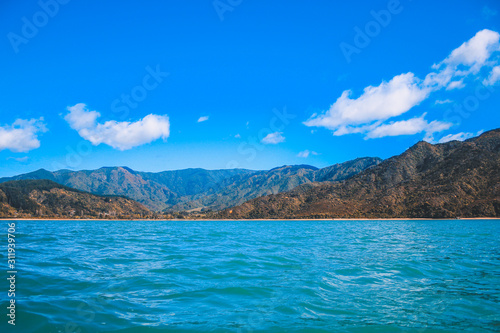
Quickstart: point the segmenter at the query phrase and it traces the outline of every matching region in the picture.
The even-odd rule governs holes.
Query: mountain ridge
[[[48,179],[67,186],[99,195],[124,195],[141,203],[153,210],[174,212],[196,210],[217,210],[240,204],[253,198],[268,194],[273,194],[289,190],[301,184],[315,181],[321,178],[335,180],[344,179],[353,175],[370,166],[380,163],[381,159],[377,158],[365,157],[320,169],[307,165],[300,165],[282,166],[266,171],[259,171],[243,169],[229,169],[207,170],[199,168],[195,168],[158,172],[146,172],[136,171],[126,167],[104,167],[94,170],[82,170],[78,171],[62,170],[51,172],[44,169],[40,169],[30,173],[9,177],[0,178],[0,183],[11,180],[32,179]]]
[[[57,217],[61,218],[66,217],[95,218],[134,218],[151,215],[151,213],[147,208],[132,200],[122,196],[102,196],[96,195],[75,189],[59,184],[50,180],[42,179],[44,180],[17,180],[5,182],[0,184],[0,217],[5,218],[34,217]]]
[[[126,167],[105,167],[95,170],[70,171],[65,169],[54,172],[41,169],[11,178],[27,178],[23,180],[0,179],[0,215],[9,217],[69,216],[68,213],[95,218],[111,212],[123,217],[157,216],[140,204],[123,195],[127,193],[148,200],[164,202],[168,207],[162,217],[227,219],[324,218],[448,218],[471,217],[500,217],[500,128],[467,140],[433,144],[423,141],[418,142],[400,154],[384,160],[376,158],[359,158],[320,169],[306,165],[285,165],[265,171],[239,169],[225,170],[206,170],[198,168],[152,173],[136,171]],[[41,177],[52,178],[70,185],[79,184],[83,189],[77,190]],[[111,196],[88,193],[87,189],[110,192]]]
[[[418,142],[400,155],[395,156],[344,181],[336,183],[315,183],[302,185],[290,191],[251,200],[241,205],[212,214],[212,218],[381,218],[408,218],[423,217],[428,218],[489,217],[500,217],[500,209],[500,128],[463,142],[455,141],[434,145],[424,141]]]

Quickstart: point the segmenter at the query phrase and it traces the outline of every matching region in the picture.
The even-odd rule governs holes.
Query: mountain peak
[[[498,168],[500,164],[500,130],[488,131],[470,142],[456,141],[435,145],[422,141],[417,143],[404,152],[364,171],[342,182],[310,184],[299,186],[287,193],[281,193],[248,201],[241,205],[215,213],[212,218],[251,218],[255,219],[284,218],[442,218],[465,217],[500,217],[500,188],[495,185],[500,183]]]
[[[135,174],[136,172],[136,171],[128,167],[124,166],[120,167],[120,168],[130,173]]]
[[[314,171],[320,169],[314,166],[304,164],[300,164],[298,165],[285,165],[273,168],[268,171],[274,171],[282,169],[287,169],[294,170],[303,169],[312,170]]]

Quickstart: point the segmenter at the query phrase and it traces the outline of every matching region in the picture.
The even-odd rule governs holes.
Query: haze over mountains
[[[135,171],[125,167],[106,167],[95,170],[74,171],[66,170],[51,172],[42,169],[34,172],[13,177],[0,179],[0,183],[13,180],[40,179],[47,179],[72,188],[100,195],[121,195],[135,200],[154,211],[183,211],[196,209],[217,210],[241,204],[248,200],[262,196],[290,190],[301,184],[319,181],[337,181],[346,179],[364,170],[381,162],[381,159],[366,157],[320,169],[308,165],[286,166],[280,167],[267,171],[256,171],[241,169],[215,170],[189,169],[156,173]]]

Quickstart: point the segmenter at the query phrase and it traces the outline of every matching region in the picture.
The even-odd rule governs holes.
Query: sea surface
[[[500,220],[450,220],[400,221],[16,221],[16,327],[7,324],[8,281],[4,278],[0,284],[1,315],[0,332],[338,332],[500,332]],[[0,221],[0,262],[3,277],[7,276],[7,233],[9,221]]]

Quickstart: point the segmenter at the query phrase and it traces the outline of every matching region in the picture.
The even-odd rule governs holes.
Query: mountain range
[[[301,184],[319,181],[337,181],[346,179],[364,170],[381,162],[381,159],[366,157],[320,169],[307,165],[285,166],[266,171],[256,171],[241,169],[215,170],[189,169],[156,173],[135,171],[126,167],[104,167],[97,170],[89,170],[77,171],[63,170],[52,172],[43,169],[33,172],[12,177],[0,178],[0,183],[8,181],[47,179],[66,186],[98,195],[114,195],[125,196],[137,201],[154,211],[166,211],[217,210],[241,204],[251,199],[270,194],[274,194],[292,189]]]
[[[0,179],[0,217],[27,216],[69,216],[104,217],[117,216],[134,218],[148,216],[164,218],[180,217],[223,219],[337,218],[448,218],[471,217],[500,217],[500,128],[468,140],[434,144],[419,142],[401,154],[385,160],[371,157],[360,158],[320,169],[307,165],[282,166],[266,171],[257,171],[241,169],[217,170],[189,169],[156,173],[135,171],[125,167],[106,167],[96,170],[71,171],[63,170],[52,172],[42,169],[31,173]]]
[[[433,145],[423,141],[416,144],[400,155],[391,158],[344,181],[335,183],[313,183],[301,185],[290,191],[251,200],[241,205],[215,213],[211,217],[221,219],[318,218],[448,218],[471,217],[500,217],[500,130],[496,129],[485,133],[478,137],[463,142],[455,141]]]

